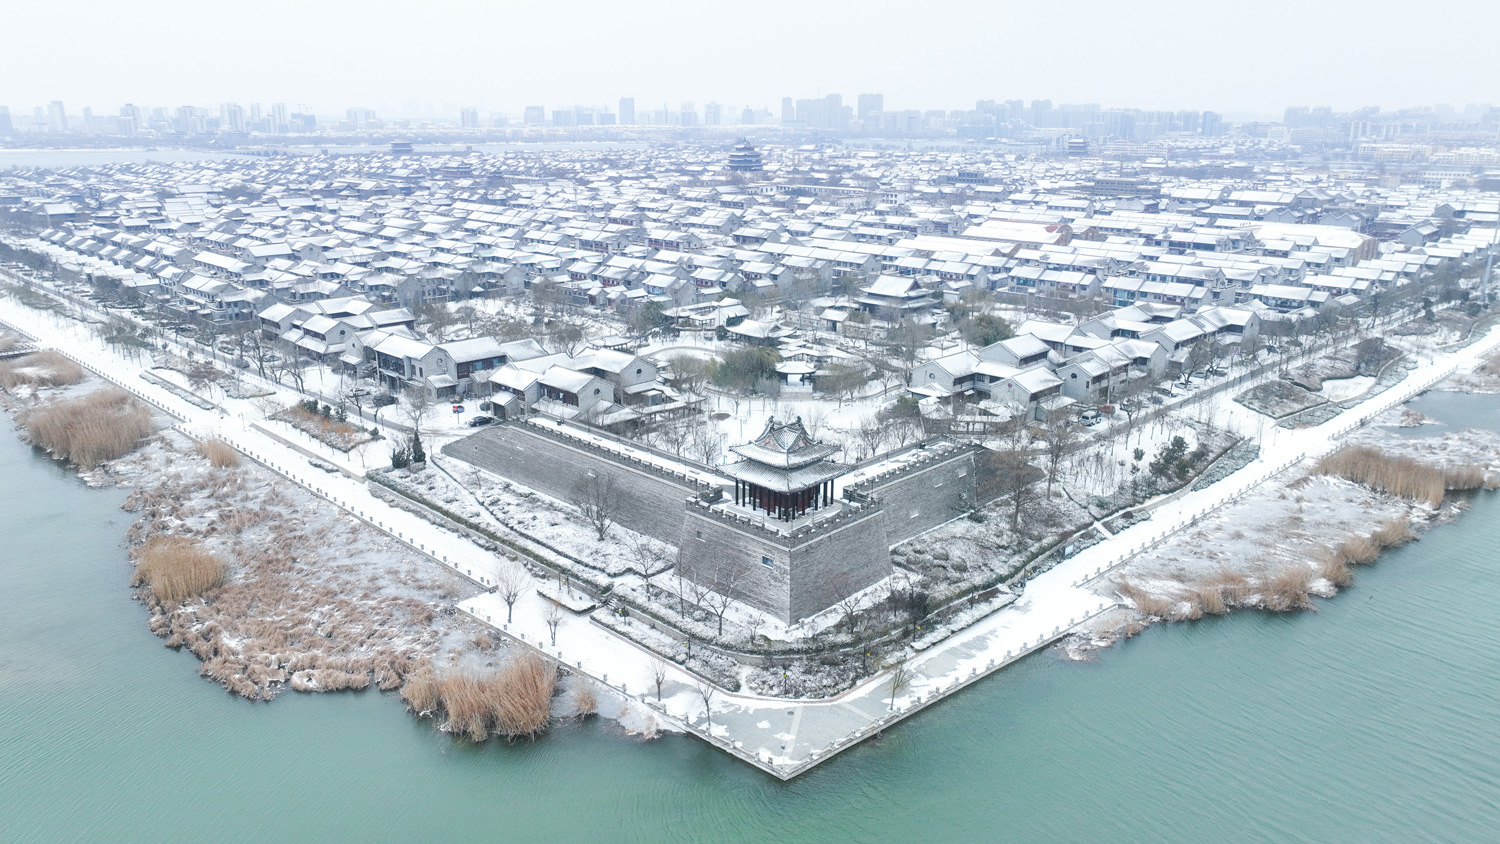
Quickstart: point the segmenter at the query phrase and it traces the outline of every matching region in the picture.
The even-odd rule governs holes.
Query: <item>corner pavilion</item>
[[[747,444],[731,447],[743,460],[722,468],[735,480],[734,501],[737,505],[764,512],[774,518],[788,522],[834,503],[833,481],[849,468],[829,461],[828,457],[838,451],[838,447],[815,442],[807,433],[799,417],[790,424],[778,423],[773,416],[759,436]]]

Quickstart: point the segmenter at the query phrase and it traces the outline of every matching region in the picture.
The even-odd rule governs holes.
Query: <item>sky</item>
[[[1231,115],[1279,116],[1288,105],[1331,105],[1336,109],[1500,102],[1500,67],[1491,40],[1500,28],[1500,1],[1460,0],[1423,4],[1385,0],[1112,0],[954,2],[950,0],[751,0],[708,2],[564,0],[364,0],[355,3],[320,0],[8,0],[0,46],[0,101],[18,114],[57,99],[73,114],[85,106],[110,113],[126,102],[149,106],[216,106],[221,102],[305,104],[321,114],[340,114],[347,106],[371,107],[384,116],[401,116],[417,103],[519,114],[524,106],[610,105],[632,95],[640,109],[709,103],[779,109],[780,99],[840,93],[851,106],[859,93],[883,92],[887,109],[970,108],[978,99],[1036,99],[1155,109],[1212,109]]]

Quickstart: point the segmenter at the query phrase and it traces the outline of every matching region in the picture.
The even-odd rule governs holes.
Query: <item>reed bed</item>
[[[1464,466],[1444,466],[1444,482],[1447,490],[1473,490],[1482,488],[1485,484],[1485,478],[1483,470],[1478,466],[1470,465]]]
[[[551,699],[555,690],[557,678],[556,666],[535,654],[529,653],[516,657],[499,671],[496,707],[496,731],[507,739],[532,738],[544,732],[551,720]]]
[[[82,368],[64,355],[54,351],[44,351],[20,357],[12,361],[0,362],[0,387],[9,390],[19,386],[48,387],[58,387],[77,383],[83,380],[85,374]]]
[[[51,401],[28,413],[25,419],[26,432],[32,443],[82,468],[90,468],[125,455],[137,448],[153,429],[149,410],[120,389],[101,389],[81,398]]]
[[[224,583],[227,576],[227,568],[223,561],[191,540],[183,537],[159,537],[148,542],[136,550],[136,569],[132,582],[133,586],[147,585],[157,600],[164,604],[174,605],[202,594]]]
[[[557,667],[540,656],[528,653],[516,657],[495,672],[482,673],[469,669],[455,668],[438,677],[428,668],[414,673],[408,677],[400,693],[408,706],[419,715],[446,714],[446,730],[478,743],[496,734],[511,740],[536,737],[546,730],[551,721],[551,703],[557,680]]]
[[[1409,458],[1393,456],[1376,447],[1358,445],[1346,447],[1321,459],[1314,470],[1314,474],[1335,475],[1403,499],[1426,504],[1435,508],[1441,505],[1447,489],[1447,471]]]
[[[217,468],[231,468],[236,467],[240,464],[239,454],[235,448],[223,439],[213,438],[196,443],[196,449],[201,456],[208,460],[211,465]]]
[[[441,704],[441,686],[429,664],[410,675],[401,687],[400,694],[410,710],[420,716],[435,713]]]

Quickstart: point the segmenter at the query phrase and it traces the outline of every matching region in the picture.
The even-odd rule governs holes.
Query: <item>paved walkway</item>
[[[515,640],[532,645],[650,710],[664,726],[686,729],[780,778],[793,777],[879,730],[1056,639],[1116,603],[1095,593],[1089,584],[1144,549],[1304,459],[1328,452],[1349,431],[1459,369],[1473,366],[1500,345],[1499,326],[1476,341],[1411,372],[1402,383],[1314,428],[1279,432],[1257,460],[1219,483],[1162,504],[1148,519],[1094,545],[1031,581],[1019,601],[909,659],[911,684],[891,702],[889,674],[878,675],[831,701],[799,701],[717,691],[710,696],[708,719],[695,677],[668,663],[660,703],[652,680],[657,659],[584,617],[568,617],[557,630],[555,647],[543,617],[546,602],[531,589],[514,606],[514,622],[506,623],[506,607],[498,595],[486,593],[463,602],[460,607]],[[262,417],[253,401],[219,400],[220,409],[204,410],[139,377],[148,362],[128,360],[100,343],[86,328],[67,318],[28,310],[10,298],[0,299],[0,318],[33,336],[42,345],[57,348],[182,421],[177,426],[193,436],[220,436],[258,461],[480,583],[492,585],[503,567],[515,564],[482,549],[465,538],[376,498],[361,480],[317,467],[306,454],[251,426]],[[363,466],[306,438],[307,449],[359,475]]]

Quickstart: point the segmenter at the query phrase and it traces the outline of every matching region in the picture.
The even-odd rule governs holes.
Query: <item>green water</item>
[[[1495,841],[1500,835],[1500,668],[1494,620],[1500,617],[1500,494],[1481,495],[1470,514],[1360,572],[1356,586],[1315,613],[1281,616],[1245,614],[1153,629],[1083,665],[1041,653],[786,785],[688,739],[673,737],[642,744],[600,724],[562,726],[536,745],[459,745],[405,715],[397,698],[375,692],[326,696],[285,695],[270,705],[242,702],[197,677],[194,657],[167,650],[144,629],[145,611],[127,598],[121,491],[92,491],[6,433],[0,437],[0,608],[0,841],[940,841]],[[1419,405],[1432,417],[1494,420],[1500,402],[1489,398]]]

